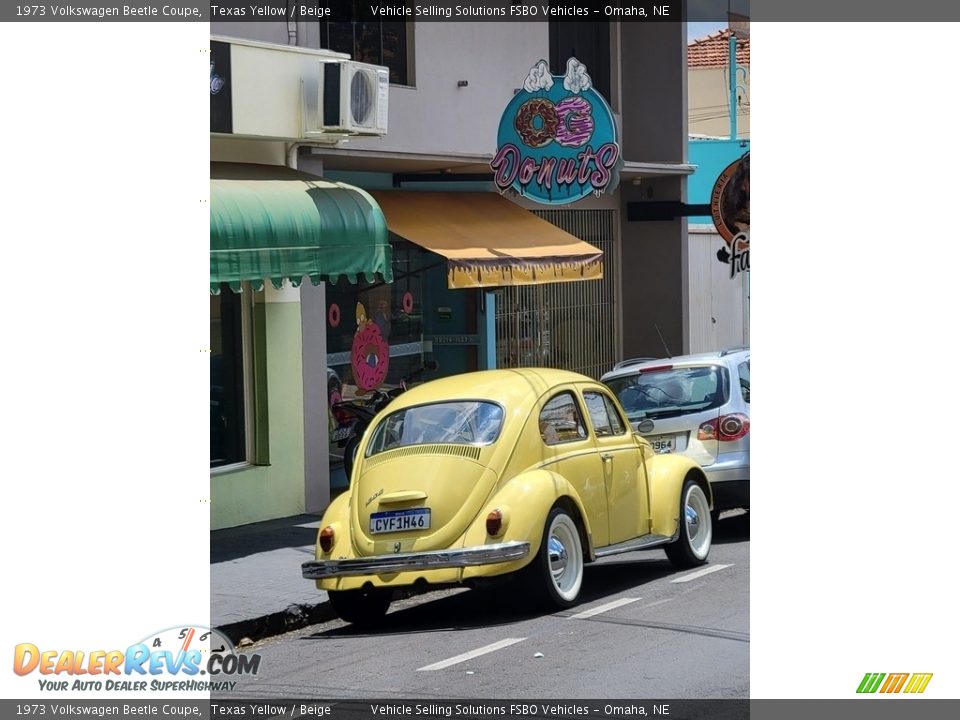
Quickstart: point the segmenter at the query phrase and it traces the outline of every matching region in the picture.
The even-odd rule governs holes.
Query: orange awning
[[[495,193],[370,191],[385,215],[389,231],[448,259],[448,288],[490,287],[599,279],[603,276],[603,254],[600,249],[581,240]]]

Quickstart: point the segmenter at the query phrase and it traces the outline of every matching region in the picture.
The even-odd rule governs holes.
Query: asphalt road
[[[513,607],[505,590],[444,590],[395,602],[381,631],[367,635],[337,620],[269,639],[244,650],[261,654],[259,675],[242,679],[234,692],[219,698],[378,699],[660,699],[749,698],[749,514],[726,512],[716,526],[709,564],[693,571],[674,571],[661,550],[615,556],[586,567],[581,603],[572,610],[537,616]]]

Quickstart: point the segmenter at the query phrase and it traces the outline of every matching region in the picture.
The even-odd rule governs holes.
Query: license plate
[[[351,435],[352,431],[351,427],[347,426],[347,427],[338,428],[332,433],[331,438],[331,442],[338,442],[347,439]]]
[[[430,529],[431,523],[431,512],[429,508],[420,508],[416,509],[373,513],[370,517],[370,533],[376,533],[397,532],[397,531]]]
[[[674,448],[674,435],[661,435],[659,436],[651,436],[647,438],[655,452],[659,454],[664,454],[673,452]]]

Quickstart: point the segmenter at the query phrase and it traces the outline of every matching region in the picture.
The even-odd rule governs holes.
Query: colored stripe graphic
[[[933,673],[894,673],[887,675],[883,673],[866,673],[857,689],[856,693],[876,693],[879,688],[879,693],[923,693],[933,676]]]
[[[914,673],[904,691],[906,693],[923,693],[932,678],[933,674],[931,673]]]
[[[876,692],[885,676],[885,673],[866,673],[857,690],[857,693],[872,693]]]
[[[888,675],[887,679],[884,683],[880,690],[881,693],[899,693],[909,677],[909,673],[894,673]]]

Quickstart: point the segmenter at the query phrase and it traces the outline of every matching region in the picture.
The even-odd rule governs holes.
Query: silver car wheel
[[[697,484],[691,484],[688,488],[684,503],[684,510],[687,538],[691,552],[699,559],[704,559],[707,555],[711,546],[712,534],[712,526],[709,505],[702,489]]]
[[[546,538],[550,578],[558,595],[565,601],[572,601],[578,596],[583,579],[583,558],[578,530],[573,520],[566,513],[561,513],[556,516],[551,524]]]

